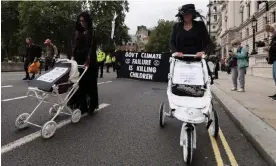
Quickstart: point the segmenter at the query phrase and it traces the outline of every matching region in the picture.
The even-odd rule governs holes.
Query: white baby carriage
[[[208,73],[208,69],[207,64],[204,58],[195,61],[195,55],[184,55],[185,58],[176,58],[174,54],[170,59],[170,72],[168,76],[169,79],[168,84],[167,93],[169,104],[170,109],[167,113],[165,110],[165,104],[161,103],[159,112],[159,116],[160,126],[164,127],[165,120],[165,116],[172,117],[184,122],[183,123],[180,135],[180,144],[183,148],[183,155],[184,161],[188,164],[192,163],[193,151],[196,148],[196,129],[194,125],[206,122],[207,131],[209,129],[211,135],[215,137],[217,136],[219,130],[218,117],[216,112],[213,108],[212,99],[211,89],[210,87],[211,83],[211,79]],[[193,90],[193,86],[201,89],[197,89],[194,93],[186,93]],[[176,90],[176,85],[180,90]],[[181,91],[181,86],[185,90]],[[202,94],[199,92],[203,92]]]
[[[66,105],[68,102],[77,91],[79,87],[78,83],[81,79],[85,73],[87,69],[85,66],[84,72],[79,77],[78,67],[84,68],[84,65],[79,66],[75,61],[64,59],[58,59],[54,67],[49,71],[30,82],[30,86],[28,88],[27,96],[33,97],[37,98],[40,102],[38,104],[31,113],[24,113],[18,116],[15,122],[15,126],[20,129],[27,127],[28,125],[32,125],[41,128],[41,134],[43,138],[50,138],[55,132],[57,128],[57,123],[54,121],[57,116],[61,114],[65,114],[71,116],[71,122],[76,123],[81,119],[81,111],[78,109],[71,110],[73,109]],[[49,111],[50,117],[51,119],[42,126],[33,123],[29,121],[29,120],[43,102],[52,105]],[[56,103],[53,103],[46,100],[50,97],[57,97]],[[64,99],[62,98],[61,94],[69,92]]]

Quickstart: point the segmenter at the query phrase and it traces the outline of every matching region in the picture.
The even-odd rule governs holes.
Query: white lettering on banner
[[[156,67],[141,66],[137,66],[136,70],[142,72],[152,73],[156,73],[157,70]]]
[[[132,64],[141,65],[151,65],[151,60],[137,59],[132,59]]]
[[[125,57],[128,57],[135,58],[133,57],[137,58],[138,53],[126,52],[125,55]]]
[[[161,55],[163,54],[146,53],[141,53],[141,57],[143,58],[152,59],[160,59],[163,57]]]
[[[133,69],[133,65],[129,65],[129,70],[132,71]]]
[[[153,74],[138,73],[134,72],[130,72],[130,77],[135,78],[140,78],[149,80],[153,80]]]

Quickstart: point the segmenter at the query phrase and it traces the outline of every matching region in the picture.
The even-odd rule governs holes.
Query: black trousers
[[[112,62],[113,72],[115,72],[116,68],[116,63],[114,62]]]
[[[112,64],[111,63],[107,63],[106,65],[107,69],[106,72],[109,73],[109,68],[110,68]]]
[[[26,78],[30,78],[28,70],[29,65],[33,62],[31,61],[25,61],[24,64],[24,69],[26,74]],[[32,78],[36,77],[35,76],[35,73],[33,73]]]
[[[97,76],[98,78],[99,71],[100,69],[100,76],[102,79],[103,75],[104,61],[102,62],[98,62],[97,67],[98,69]]]

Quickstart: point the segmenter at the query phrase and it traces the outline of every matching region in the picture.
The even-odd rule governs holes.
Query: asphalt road
[[[45,140],[38,136],[40,129],[33,126],[23,130],[17,130],[14,125],[16,117],[23,112],[31,112],[36,105],[37,101],[33,98],[25,98],[29,81],[22,81],[23,73],[16,73],[1,73],[1,98],[2,102],[1,107],[1,148],[2,166],[65,166],[84,165],[103,166],[111,165],[126,166],[172,166],[184,165],[182,154],[182,150],[179,144],[179,139],[181,122],[175,119],[166,118],[166,125],[163,129],[159,127],[158,112],[160,102],[167,101],[167,97],[165,91],[166,87],[166,83],[158,83],[125,79],[115,79],[114,73],[106,74],[98,82],[106,82],[98,85],[99,87],[100,103],[110,104],[101,109],[92,116],[85,116],[76,124],[66,124],[61,128],[58,129],[52,138]],[[214,102],[215,108],[218,113],[219,117],[221,132],[216,140],[211,138],[206,130],[204,125],[197,126],[197,149],[194,154],[192,165],[197,166],[235,165],[236,162],[239,166],[266,166],[265,162],[258,153],[229,118],[225,111],[215,99]],[[49,105],[42,105],[33,117],[32,121],[42,125],[49,119],[48,113]],[[70,117],[62,116],[57,119],[58,122],[63,122]],[[7,151],[2,151],[4,147]]]

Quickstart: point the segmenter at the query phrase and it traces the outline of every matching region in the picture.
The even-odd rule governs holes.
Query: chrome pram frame
[[[33,97],[39,100],[39,102],[32,112],[30,114],[28,113],[24,113],[20,115],[16,118],[15,125],[17,128],[21,129],[25,128],[29,125],[35,126],[41,128],[41,136],[46,139],[52,137],[54,134],[57,128],[57,124],[54,120],[61,114],[63,114],[71,116],[71,119],[72,123],[76,123],[80,120],[81,116],[81,111],[78,109],[74,109],[74,110],[67,105],[69,101],[77,91],[79,88],[79,82],[87,71],[88,67],[87,67],[83,65],[78,65],[78,68],[84,68],[84,70],[75,83],[73,83],[69,81],[65,83],[58,84],[54,84],[52,87],[52,91],[48,92],[41,90],[36,87],[28,87],[28,91],[26,95],[26,96],[31,97]],[[32,116],[37,110],[42,103],[50,104],[51,106],[49,110],[49,114],[51,118],[50,120],[46,122],[43,126],[30,122],[29,120]],[[67,90],[66,98],[65,96],[64,100],[59,92],[59,87],[68,84],[72,84],[70,88],[68,88],[69,92]],[[57,103],[50,102],[45,100],[51,96],[54,97],[57,97]],[[63,110],[66,108],[66,111]]]

